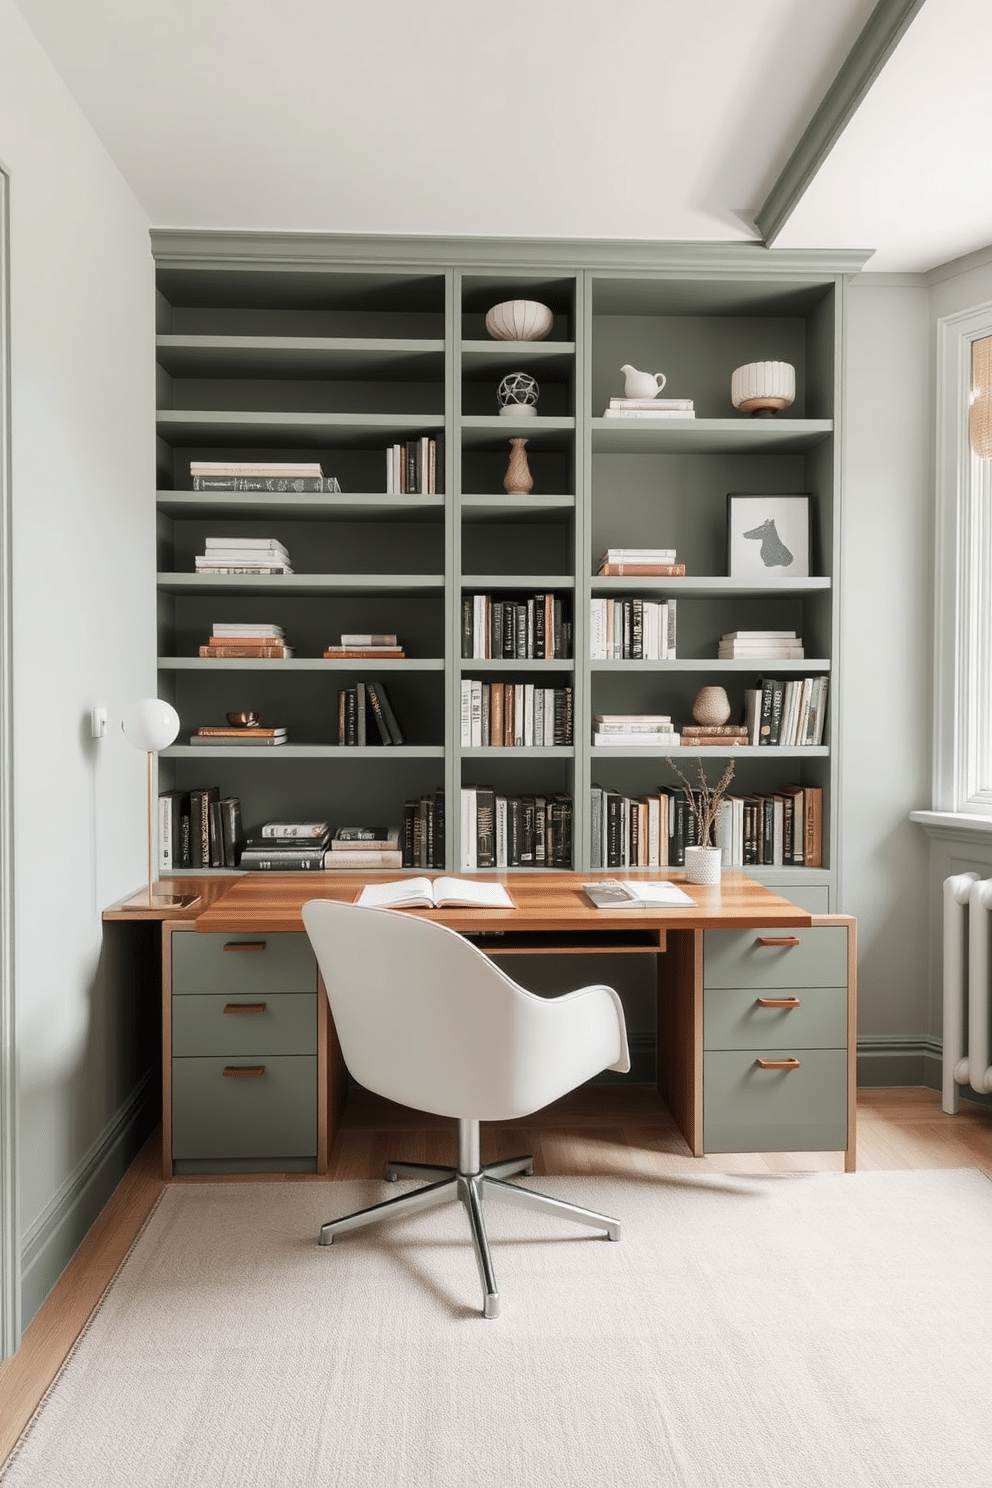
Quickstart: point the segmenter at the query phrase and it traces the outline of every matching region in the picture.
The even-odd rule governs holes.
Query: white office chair
[[[433,1180],[425,1187],[323,1224],[319,1239],[326,1246],[338,1234],[394,1216],[460,1199],[467,1209],[484,1296],[484,1317],[498,1316],[499,1299],[483,1215],[483,1196],[496,1196],[604,1230],[611,1241],[620,1239],[619,1221],[506,1181],[512,1175],[533,1173],[532,1157],[523,1156],[480,1165],[479,1121],[518,1118],[540,1109],[606,1068],[627,1072],[630,1067],[622,1005],[614,989],[596,984],[553,999],[538,997],[518,985],[472,944],[444,926],[403,913],[317,899],[303,905],[303,920],[322,975],[346,1064],[359,1084],[402,1105],[458,1119],[458,1167],[401,1162],[387,1163],[386,1178],[417,1177]]]

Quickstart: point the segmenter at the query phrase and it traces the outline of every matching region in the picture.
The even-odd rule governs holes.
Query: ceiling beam
[[[879,0],[868,20],[756,216],[756,223],[765,246],[772,246],[910,24],[926,0]]]

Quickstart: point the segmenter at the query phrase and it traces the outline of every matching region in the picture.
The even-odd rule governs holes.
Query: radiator
[[[967,1085],[980,1094],[992,1093],[992,1052],[990,1048],[990,1023],[992,1019],[992,986],[990,982],[990,935],[992,931],[992,878],[982,879],[973,871],[945,878],[943,889],[943,1017],[942,1106],[947,1113],[957,1112],[959,1087]]]

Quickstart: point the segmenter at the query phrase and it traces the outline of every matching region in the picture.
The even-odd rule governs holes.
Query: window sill
[[[974,813],[928,810],[918,810],[910,813],[910,820],[922,826],[928,837],[988,841],[992,836],[992,815]]]

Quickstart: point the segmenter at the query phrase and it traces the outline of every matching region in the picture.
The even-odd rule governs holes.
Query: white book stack
[[[274,538],[236,537],[206,537],[204,554],[195,556],[195,570],[199,573],[226,574],[293,574],[288,552],[283,544]]]
[[[665,399],[661,398],[647,399],[616,397],[611,397],[604,413],[605,418],[636,419],[691,419],[695,417],[695,413],[692,399]]]
[[[595,715],[593,722],[593,746],[600,747],[672,748],[680,745],[680,737],[675,729],[670,715],[632,714]]]
[[[802,639],[797,636],[795,631],[755,631],[726,632],[719,641],[718,659],[764,660],[769,659],[801,659],[805,656]]]

